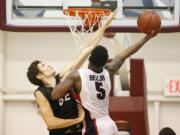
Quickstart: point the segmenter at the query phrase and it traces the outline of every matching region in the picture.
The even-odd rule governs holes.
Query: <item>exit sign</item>
[[[167,96],[180,96],[180,77],[168,77],[170,78],[166,78],[164,82],[164,95]]]

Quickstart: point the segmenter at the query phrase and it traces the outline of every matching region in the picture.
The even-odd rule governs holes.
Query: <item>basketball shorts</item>
[[[110,117],[111,116],[104,116],[106,117],[102,117],[97,119],[90,119],[88,122],[87,118],[84,122],[84,124],[82,132],[83,135],[118,135],[118,131],[117,127],[115,123]]]

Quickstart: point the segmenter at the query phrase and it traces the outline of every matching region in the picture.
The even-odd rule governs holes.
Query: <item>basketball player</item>
[[[77,105],[75,100],[72,96],[70,92],[65,94],[64,96],[58,99],[54,100],[51,99],[51,94],[52,90],[55,86],[57,84],[69,73],[74,70],[79,68],[84,62],[92,50],[98,43],[103,35],[104,32],[107,27],[110,23],[113,17],[115,16],[116,12],[113,12],[108,18],[106,22],[93,34],[91,38],[86,41],[85,44],[86,48],[82,50],[79,56],[69,65],[65,68],[58,74],[56,76],[55,70],[50,66],[41,62],[41,61],[37,60],[33,61],[30,65],[27,72],[27,76],[29,80],[32,84],[37,85],[39,86],[37,90],[35,92],[35,97],[37,104],[39,108],[39,111],[43,119],[46,124],[49,131],[49,135],[80,135],[82,134],[81,129],[82,129],[81,124],[77,124],[82,122],[84,118],[84,111],[80,105]]]
[[[89,58],[89,64],[87,69],[79,69],[81,70],[71,72],[64,81],[56,86],[52,93],[52,98],[54,99],[58,99],[64,96],[67,92],[72,91],[72,88],[74,88],[75,92],[80,94],[80,101],[84,108],[85,112],[85,119],[83,123],[84,124],[83,129],[83,135],[116,135],[118,134],[118,130],[115,123],[110,117],[108,113],[109,101],[109,95],[111,87],[111,81],[110,81],[118,70],[125,60],[127,58],[131,55],[138,51],[147,41],[156,35],[156,34],[157,33],[153,32],[150,34],[145,36],[145,37],[135,44],[124,50],[120,53],[116,55],[114,59],[109,63],[106,64],[106,63],[108,59],[108,52],[105,47],[101,46],[98,46],[93,49]]]

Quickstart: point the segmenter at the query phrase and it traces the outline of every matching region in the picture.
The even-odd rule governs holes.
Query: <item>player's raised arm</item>
[[[117,9],[116,11],[112,12],[108,17],[107,19],[96,32],[93,33],[91,37],[87,39],[84,43],[85,48],[81,51],[79,55],[75,58],[73,62],[72,62],[66,67],[62,70],[61,69],[60,75],[62,79],[62,80],[72,71],[81,67],[84,62],[85,62],[88,56],[92,50],[96,45],[98,45],[99,42],[103,36],[104,33],[106,29],[109,25],[116,14],[117,13]]]
[[[133,45],[122,51],[120,51],[120,53],[116,55],[114,59],[113,58],[112,62],[106,64],[105,68],[108,69],[109,72],[111,77],[113,77],[116,72],[117,72],[120,67],[124,62],[126,59],[127,58],[138,51],[145,43],[157,34],[158,33],[153,31],[152,33],[148,34],[140,40]]]

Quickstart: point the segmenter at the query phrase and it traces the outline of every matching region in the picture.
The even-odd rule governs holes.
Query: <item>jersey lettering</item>
[[[65,102],[71,100],[70,94],[68,92],[63,98],[59,99],[59,104],[61,107],[64,103]]]
[[[104,75],[99,75],[101,76],[95,75],[89,75],[90,82],[91,81],[105,81],[105,79]]]

